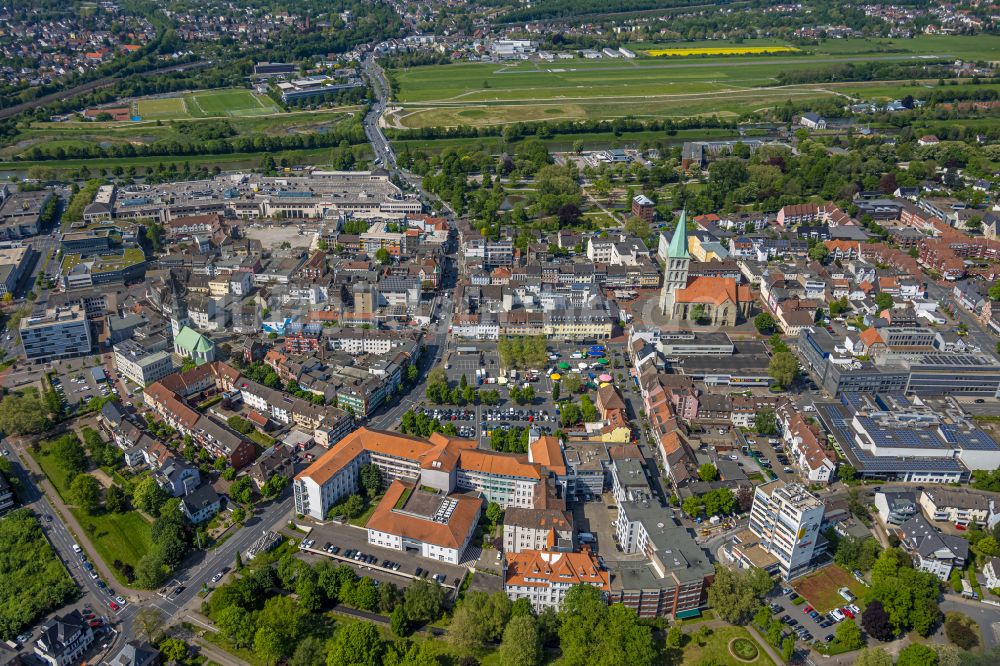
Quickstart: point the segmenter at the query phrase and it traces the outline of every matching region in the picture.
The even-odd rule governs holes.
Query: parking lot
[[[107,379],[99,380],[94,377],[93,367],[83,367],[80,361],[74,362],[56,362],[53,368],[55,372],[52,381],[53,388],[63,401],[66,409],[73,410],[85,405],[89,400],[110,395],[117,395],[117,390],[108,383]],[[102,366],[94,366],[99,369],[98,376],[103,376],[104,370]]]
[[[819,614],[807,602],[796,605],[793,601],[802,598],[789,588],[775,589],[769,596],[768,601],[772,614],[778,617],[782,622],[798,640],[808,643],[813,641],[828,642],[833,639],[837,622],[831,617]]]
[[[784,481],[795,481],[797,477],[790,453],[785,446],[784,442],[777,437],[757,436],[747,436],[747,441],[751,449],[761,452],[761,460],[768,462],[764,467],[768,469],[780,479]]]
[[[353,526],[336,523],[327,523],[312,530],[307,538],[314,542],[311,547],[301,552],[307,557],[326,557],[338,563],[347,563],[358,569],[359,574],[404,587],[417,577],[432,578],[437,575],[443,577],[443,586],[457,589],[468,569],[464,567],[421,557],[410,553],[368,544],[367,531]],[[375,562],[368,563],[346,556],[347,552],[352,550],[375,557]],[[465,557],[478,557],[480,549],[470,544]],[[382,565],[385,560],[398,564],[398,568]],[[330,549],[335,547],[341,549],[335,554],[325,551],[329,544]]]

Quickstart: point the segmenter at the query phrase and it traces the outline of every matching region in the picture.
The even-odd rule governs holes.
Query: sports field
[[[279,111],[273,101],[253,91],[242,89],[223,90],[199,92],[186,95],[184,99],[188,112],[192,117],[249,116],[262,115]]]
[[[501,124],[526,121],[610,118],[626,116],[666,118],[711,114],[728,117],[771,107],[786,101],[836,96],[850,100],[863,94],[865,87],[879,85],[884,91],[910,85],[911,81],[780,86],[778,76],[782,72],[819,70],[851,63],[947,61],[957,59],[1000,60],[1000,36],[959,37],[949,36],[897,40],[830,40],[819,45],[801,49],[772,41],[736,43],[710,42],[632,44],[628,47],[643,55],[635,59],[582,59],[504,63],[460,63],[395,70],[391,73],[398,85],[397,108],[386,120],[391,127],[412,127]],[[646,52],[667,57],[653,57]]]
[[[188,116],[184,100],[182,97],[170,97],[166,98],[152,98],[140,99],[135,102],[133,112],[144,120],[149,120],[182,118]]]

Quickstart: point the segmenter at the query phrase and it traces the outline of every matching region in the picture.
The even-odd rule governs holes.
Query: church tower
[[[660,306],[662,314],[669,316],[673,314],[674,300],[674,295],[677,290],[686,288],[688,284],[688,274],[690,258],[686,225],[686,209],[683,209],[674,232],[669,247],[664,270],[664,279],[660,299]]]

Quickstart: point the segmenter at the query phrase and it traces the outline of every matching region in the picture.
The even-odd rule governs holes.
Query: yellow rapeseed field
[[[734,46],[732,47],[708,47],[674,48],[647,50],[647,54],[654,57],[665,56],[686,56],[709,55],[748,55],[799,52],[798,48],[786,46]]]

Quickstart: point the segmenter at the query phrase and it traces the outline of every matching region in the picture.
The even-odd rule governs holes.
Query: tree
[[[490,594],[480,591],[470,591],[456,608],[448,633],[448,640],[463,649],[472,650],[482,648],[488,643],[497,641],[502,637],[504,629],[510,619],[512,603],[505,593],[501,592]]]
[[[979,641],[976,633],[970,626],[971,621],[968,617],[964,619],[956,614],[949,614],[945,624],[945,632],[949,641],[963,650],[971,650],[978,646]]]
[[[410,624],[402,603],[394,608],[390,615],[390,629],[396,636],[405,637],[410,634]]]
[[[703,463],[698,469],[698,475],[701,480],[705,482],[710,482],[716,480],[718,476],[718,470],[712,463]]]
[[[897,659],[896,666],[936,666],[937,662],[937,656],[933,649],[922,644],[915,643],[907,646],[900,651]]]
[[[881,641],[887,641],[893,639],[893,631],[891,626],[889,617],[880,601],[876,599],[870,602],[864,610],[862,616],[862,625],[865,631],[872,637]]]
[[[42,433],[48,426],[49,422],[48,415],[49,411],[37,396],[30,394],[9,394],[0,401],[0,431],[8,435],[29,435]]]
[[[856,477],[857,471],[853,466],[843,463],[838,466],[837,471],[841,479],[846,482],[852,482]]]
[[[737,505],[736,498],[731,489],[725,487],[710,490],[702,496],[705,513],[710,516],[717,515],[727,515],[734,512]]]
[[[85,512],[91,514],[99,507],[100,501],[101,486],[97,479],[88,474],[80,474],[74,477],[70,485],[69,494],[71,500]]]
[[[403,606],[410,622],[418,624],[425,624],[435,621],[441,614],[444,601],[444,590],[440,585],[420,578],[407,588],[404,593]]]
[[[588,395],[583,395],[580,399],[581,415],[584,422],[589,423],[596,421],[599,413]]]
[[[682,509],[684,513],[691,517],[697,517],[704,511],[704,503],[700,497],[692,496],[685,499],[682,504]]]
[[[253,495],[253,487],[252,482],[249,476],[241,476],[229,487],[229,496],[231,500],[243,505],[250,505]]]
[[[716,572],[715,580],[708,592],[708,602],[724,620],[734,624],[745,624],[753,615],[767,593],[773,586],[773,582],[767,572],[761,569],[733,570],[721,566]]]
[[[146,477],[136,485],[133,491],[133,503],[138,509],[151,516],[158,516],[163,503],[168,499],[168,495],[159,485],[153,477]]]
[[[360,469],[360,484],[367,494],[369,498],[374,498],[381,491],[382,481],[381,470],[375,465],[370,463],[363,465]]]
[[[829,255],[829,250],[824,243],[820,242],[815,244],[813,247],[809,249],[808,254],[810,258],[816,261],[821,262],[825,261]]]
[[[161,655],[166,663],[174,662],[181,663],[185,660],[189,652],[187,644],[183,640],[176,638],[167,638],[159,644],[159,648]]]
[[[105,496],[105,511],[112,513],[121,513],[126,510],[127,499],[124,491],[119,485],[114,484],[107,489]]]
[[[364,512],[365,508],[365,503],[359,494],[352,494],[345,500],[343,509],[348,518],[356,518]]]
[[[512,618],[504,631],[498,654],[501,666],[535,666],[540,663],[542,655],[538,631],[535,618],[529,615]]]
[[[579,407],[572,403],[566,403],[561,406],[560,418],[561,416],[561,424],[564,428],[579,423],[582,418],[582,413]]]
[[[763,311],[755,317],[753,321],[754,325],[759,333],[766,335],[772,333],[775,329],[776,323],[772,315]]]
[[[392,261],[392,256],[386,248],[381,248],[375,252],[375,258],[378,263],[382,265],[389,265]]]
[[[290,666],[325,666],[325,653],[326,651],[324,639],[318,636],[307,636],[298,642],[290,661]]]
[[[154,588],[162,584],[166,577],[167,571],[161,554],[157,551],[151,551],[141,558],[136,567],[135,573],[136,583],[141,587],[148,589]]]
[[[781,647],[781,655],[785,662],[790,662],[794,654],[795,640],[792,636],[787,636],[782,640]]]
[[[755,431],[761,435],[770,436],[778,434],[778,422],[775,410],[768,408],[764,408],[755,414]]]
[[[657,658],[651,630],[648,626],[640,625],[634,611],[620,604],[606,605],[600,590],[590,585],[575,585],[566,592],[561,614],[561,624],[558,631],[562,656],[561,663],[567,666],[578,666],[624,664],[632,666],[651,666]]]
[[[51,448],[51,454],[56,461],[65,471],[78,473],[87,470],[87,457],[86,452],[75,434],[70,433],[62,436],[55,441]]]
[[[380,666],[385,652],[385,646],[378,629],[372,624],[365,621],[342,625],[331,642],[327,656],[327,666]]]
[[[493,502],[489,502],[485,513],[488,520],[494,527],[502,521],[504,512],[501,506],[497,503]]]
[[[258,628],[254,637],[254,652],[257,657],[263,660],[265,666],[270,666],[278,661],[281,657],[283,653],[283,643],[281,635],[274,628],[265,625]]]
[[[684,633],[678,626],[671,626],[666,637],[666,645],[671,648],[676,649],[682,648],[683,643]]]
[[[793,382],[799,371],[799,365],[797,360],[793,354],[789,351],[782,351],[773,355],[768,366],[768,373],[775,381],[778,386],[784,388],[788,388]]]
[[[864,643],[860,627],[854,621],[846,620],[838,624],[835,633],[837,642],[841,645],[849,650],[853,650],[861,648]]]
[[[867,648],[863,650],[855,657],[854,666],[893,666],[893,658],[882,648],[877,647],[873,648]]]
[[[885,292],[881,292],[874,297],[874,302],[877,307],[879,312],[890,309],[892,308],[894,303],[893,298],[891,295]]]

